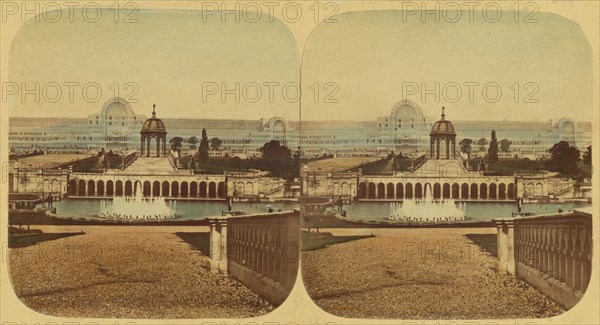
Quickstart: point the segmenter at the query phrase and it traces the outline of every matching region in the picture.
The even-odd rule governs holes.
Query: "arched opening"
[[[51,187],[50,180],[44,180],[42,183],[42,188],[43,192],[51,193]]]
[[[170,185],[168,181],[163,181],[162,186],[162,196],[165,197],[169,197],[170,195]]]
[[[491,183],[489,186],[489,198],[492,199],[496,199],[497,197],[497,188],[495,183]]]
[[[184,181],[184,182],[181,183],[181,190],[180,197],[187,198],[188,196],[188,183]]]
[[[380,198],[384,198],[385,192],[385,187],[384,183],[378,183],[377,188],[377,198],[382,199]]]
[[[52,193],[58,193],[62,192],[61,186],[62,188],[62,182],[56,179],[53,179],[51,183],[51,189]]]
[[[332,193],[334,197],[336,196],[340,196],[341,192],[340,185],[339,183],[335,182],[332,187]]]
[[[469,185],[467,183],[463,183],[461,186],[461,198],[464,199],[468,199],[469,197]]]
[[[152,184],[152,196],[155,197],[159,197],[160,195],[160,182],[158,181],[154,181]]]
[[[508,183],[508,187],[507,191],[508,199],[516,199],[515,183],[510,183],[509,185]]]
[[[87,192],[86,189],[86,182],[83,180],[79,180],[78,185],[78,194],[81,196],[85,196]]]
[[[498,189],[499,195],[499,199],[504,200],[506,199],[506,185],[504,183],[500,183],[498,187],[499,191]]]
[[[449,199],[450,197],[450,185],[448,183],[444,183],[442,187],[442,197],[445,199]]]
[[[421,183],[416,183],[414,189],[414,195],[416,199],[422,199],[424,195],[423,194],[423,188]]]
[[[376,198],[376,187],[374,183],[369,183],[368,186],[368,198],[372,199]]]
[[[171,197],[178,197],[179,195],[179,183],[176,181],[175,181],[171,183]]]
[[[387,192],[386,192],[388,200],[389,199],[393,199],[395,195],[394,190],[394,184],[392,183],[388,183],[387,186]]]
[[[106,195],[109,196],[114,196],[114,184],[112,180],[108,180],[106,183]]]
[[[534,185],[531,183],[530,183],[525,186],[525,196],[528,197],[534,196]]]
[[[403,184],[402,183],[398,183],[396,186],[396,198],[400,199],[404,198]]]
[[[130,181],[126,181],[125,184],[125,196],[132,196],[132,182]]]
[[[62,188],[62,182],[56,179],[54,179],[53,181],[52,179],[51,188],[52,188],[51,190],[53,193],[57,193],[62,192],[61,186]]]
[[[350,195],[350,185],[348,183],[344,182],[341,186],[341,195],[345,197],[351,196]]]
[[[77,191],[77,182],[74,180],[70,180],[68,183],[68,190],[67,188],[68,195],[76,195]]]
[[[119,180],[116,182],[116,186],[115,191],[116,196],[123,196],[123,182]]]
[[[200,183],[199,196],[202,198],[206,198],[207,196],[207,185],[204,181]]]
[[[224,182],[219,182],[217,188],[217,194],[219,198],[224,198],[227,196],[227,192],[226,183]]]
[[[413,187],[411,183],[407,183],[406,185],[405,192],[406,198],[411,199],[413,198]]]
[[[488,197],[487,188],[487,184],[483,183],[481,184],[480,185],[480,193],[479,195],[481,199],[487,199]]]
[[[148,197],[151,196],[151,185],[150,181],[145,181],[143,184],[143,195],[144,197]]]
[[[194,198],[198,196],[198,186],[197,182],[193,181],[190,184],[190,197],[194,197]]]
[[[471,195],[471,199],[478,199],[478,185],[476,183],[472,183],[474,184],[471,184],[470,195]]]
[[[100,196],[104,196],[105,192],[104,181],[100,180],[97,183],[97,195]]]
[[[89,196],[91,196],[95,195],[95,182],[93,180],[89,180],[88,183],[88,187],[87,192]]]
[[[246,195],[254,195],[254,190],[253,183],[249,182],[245,184],[245,191]]]
[[[540,183],[538,183],[537,185],[536,183],[534,195],[537,197],[540,197],[544,195],[543,190],[543,185]]]
[[[359,198],[366,198],[367,196],[367,185],[364,183],[359,183],[358,186],[358,193],[357,193]]]
[[[215,198],[216,196],[216,183],[214,182],[210,182],[208,187],[209,197],[211,198]]]
[[[244,183],[242,182],[238,183],[234,183],[235,195],[236,196],[244,196],[245,194],[245,190]]]
[[[440,199],[441,197],[441,187],[439,183],[435,183],[433,187],[433,198],[436,199]]]
[[[452,198],[455,199],[459,199],[460,197],[460,187],[458,183],[454,183],[452,186]]]

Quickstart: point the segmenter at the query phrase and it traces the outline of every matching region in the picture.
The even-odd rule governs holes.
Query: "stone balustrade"
[[[591,212],[577,211],[559,214],[494,220],[497,226],[498,270],[524,279],[539,290],[567,308],[573,307],[581,298],[585,292],[591,277],[592,235],[592,221]]]
[[[241,282],[268,301],[276,305],[283,303],[294,286],[298,270],[300,246],[299,237],[299,210],[275,213],[217,217],[209,219],[210,229],[210,253],[208,265],[211,271],[229,275]]]

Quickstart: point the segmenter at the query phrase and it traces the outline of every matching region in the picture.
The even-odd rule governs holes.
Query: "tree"
[[[592,148],[590,144],[587,148],[586,152],[583,155],[583,163],[587,165],[591,165],[592,161]]]
[[[460,148],[460,152],[467,154],[468,159],[470,159],[470,155],[472,150],[471,146],[473,142],[471,139],[464,139],[459,142]]]
[[[200,143],[199,148],[199,157],[201,162],[205,162],[208,160],[209,156],[209,143],[206,130],[207,129],[203,128],[202,131]]]
[[[263,145],[259,150],[261,152],[263,160],[273,162],[284,163],[288,162],[291,158],[291,151],[288,147],[284,145],[282,146],[279,141],[275,140],[271,140]]]
[[[183,140],[183,138],[179,137],[172,137],[169,142],[171,145],[171,150],[179,152],[181,151]]]
[[[492,130],[491,135],[491,141],[488,150],[488,160],[490,163],[494,163],[498,161],[498,143],[495,130]]]
[[[191,144],[190,147],[191,149],[195,149],[196,147],[197,142],[198,144],[198,138],[195,136],[193,136],[189,138],[187,142],[190,144]]]
[[[502,139],[500,142],[500,150],[503,152],[508,152],[510,149],[510,145],[513,143],[507,139]]]
[[[578,168],[577,164],[578,164],[580,160],[580,153],[578,149],[574,146],[570,146],[568,142],[564,141],[560,141],[553,146],[549,151],[551,154],[551,159],[547,163],[547,168],[552,171],[557,171],[562,173],[566,175],[572,175],[576,173]]]
[[[476,144],[480,146],[480,151],[485,151],[488,143],[488,142],[484,137],[480,139],[479,139]]]
[[[214,137],[210,139],[210,149],[214,151],[216,151],[220,150],[220,147],[223,141],[220,139],[216,137]]]
[[[262,162],[271,172],[273,176],[280,176],[292,179],[297,176],[297,167],[292,166],[293,164],[291,151],[286,145],[281,145],[279,141],[275,140],[271,140],[263,145],[259,150],[262,156]]]

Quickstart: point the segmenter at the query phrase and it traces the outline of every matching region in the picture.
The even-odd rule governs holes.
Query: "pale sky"
[[[42,98],[38,104],[30,94],[24,102],[17,95],[9,102],[10,116],[53,116],[82,117],[99,112],[104,102],[115,94],[112,85],[119,83],[121,96],[126,97],[134,88],[123,89],[126,82],[134,82],[138,88],[132,107],[137,114],[150,115],[152,104],[156,104],[159,116],[174,117],[255,119],[279,116],[292,120],[298,119],[298,103],[287,102],[282,93],[283,85],[298,82],[301,50],[303,92],[302,117],[306,120],[373,120],[377,117],[388,115],[392,106],[403,98],[403,84],[416,83],[419,88],[416,94],[406,97],[421,106],[426,116],[437,117],[443,105],[450,120],[555,120],[564,116],[587,121],[591,120],[591,57],[586,39],[576,24],[557,15],[537,13],[538,23],[514,23],[512,15],[504,15],[499,23],[487,23],[478,14],[474,23],[462,18],[458,23],[428,21],[424,24],[417,18],[403,22],[401,11],[372,11],[345,13],[337,16],[338,23],[321,24],[311,34],[304,49],[297,49],[293,35],[284,24],[263,19],[256,23],[228,21],[222,24],[219,15],[209,16],[204,23],[201,11],[139,11],[136,16],[138,23],[114,23],[112,15],[105,15],[96,23],[85,22],[76,14],[77,21],[71,24],[66,18],[57,23],[31,22],[21,28],[11,47],[9,79],[32,89],[37,81],[42,88],[52,82],[60,83],[63,94],[56,104]],[[242,98],[238,104],[231,94],[222,103],[220,91],[203,99],[203,84],[216,83],[220,89],[223,82],[230,88],[248,86],[249,96],[253,98],[256,84],[260,85],[262,96],[255,104]],[[451,97],[456,95],[452,82],[461,86],[462,95],[456,103],[446,102],[442,93],[439,104],[431,94],[422,101],[423,86],[433,90],[436,82],[440,84],[440,94],[447,88]],[[502,89],[499,102],[489,104],[482,95],[483,85],[494,82]],[[103,94],[94,104],[82,96],[82,86],[93,82],[100,84]],[[66,82],[76,82],[74,102],[70,104]],[[473,103],[469,102],[466,83],[476,83]],[[539,103],[523,103],[531,91],[538,91],[531,97]],[[324,103],[326,96],[337,90],[330,98],[337,100],[338,104]],[[518,103],[515,98],[514,84],[519,83]],[[289,88],[290,97],[294,95],[296,86]],[[489,88],[489,96],[495,96],[495,88]],[[326,82],[338,85],[324,89]],[[525,88],[530,81],[538,87]],[[269,97],[269,90],[274,90],[272,101]],[[320,88],[316,97],[315,84]],[[94,87],[88,93],[95,95]]]
[[[140,101],[131,105],[136,114],[151,115],[152,104],[156,104],[159,116],[172,117],[257,119],[278,115],[295,121],[298,117],[298,103],[289,103],[281,94],[283,85],[291,82],[296,84],[290,89],[289,101],[293,101],[293,90],[297,88],[299,71],[299,54],[294,37],[286,26],[276,20],[261,19],[258,23],[236,22],[232,18],[223,24],[219,15],[208,16],[203,23],[202,11],[140,11],[135,16],[139,23],[114,22],[114,17],[105,11],[98,23],[84,22],[81,13],[73,14],[79,20],[71,24],[66,18],[54,23],[31,21],[19,30],[11,47],[9,79],[20,84],[24,81],[31,90],[38,81],[41,89],[50,83],[78,82],[81,86],[75,89],[74,103],[69,103],[68,86],[62,86],[63,95],[56,104],[42,99],[36,104],[34,96],[28,96],[23,103],[19,96],[9,104],[11,116],[51,116],[82,117],[99,112],[104,102],[115,95],[110,85],[119,82],[121,97],[131,93],[135,88],[123,89],[126,82],[134,82],[139,90],[134,97]],[[237,104],[233,95],[228,95],[224,104],[219,91],[203,100],[202,83],[216,83],[220,89],[223,81],[227,88],[234,89],[237,81],[240,85],[240,94],[246,85],[247,97],[252,101],[245,101],[242,94]],[[82,86],[91,82],[97,82],[102,88],[102,98],[95,104],[82,96]],[[273,88],[276,94],[271,102],[265,82],[282,84]],[[258,99],[254,82],[261,86],[262,97]],[[96,94],[93,87],[88,89],[91,98]],[[55,94],[52,88],[48,88],[50,99]]]
[[[459,120],[526,120],[542,121],[567,116],[580,120],[591,121],[592,70],[591,55],[587,41],[576,24],[557,15],[540,13],[536,15],[538,23],[514,23],[512,15],[505,13],[499,23],[487,23],[478,14],[473,24],[465,17],[457,23],[435,22],[431,18],[425,24],[418,18],[403,19],[400,11],[348,12],[338,16],[339,23],[320,24],[310,35],[303,55],[302,72],[303,88],[315,83],[334,82],[339,85],[338,104],[315,103],[303,100],[303,120],[332,119],[372,120],[379,116],[388,115],[393,105],[402,99],[403,83],[418,83],[417,95],[407,96],[422,108],[426,116],[439,117],[442,106],[446,106],[447,118]],[[442,95],[438,104],[432,94],[422,101],[421,92],[423,81],[428,89],[434,89],[437,81],[440,85],[440,94],[446,84],[450,100],[456,96],[451,82],[461,85],[462,95],[456,103],[445,102]],[[503,91],[498,103],[487,103],[481,93],[483,85],[495,81]],[[522,89],[528,81],[539,85],[535,97],[540,103],[523,103],[524,98],[535,88]],[[476,82],[482,85],[475,89],[474,103],[469,102],[465,82]],[[515,102],[514,93],[510,88],[516,82],[520,83],[519,101]],[[494,88],[488,88],[490,101],[495,95]]]

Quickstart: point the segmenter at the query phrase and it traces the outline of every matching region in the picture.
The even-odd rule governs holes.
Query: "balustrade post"
[[[220,243],[218,231],[217,233],[216,228],[216,218],[214,219],[209,219],[209,259],[210,263],[209,267],[212,272],[216,272],[215,266],[213,262],[214,261],[216,260],[216,251],[218,248]]]
[[[510,220],[494,220],[497,228],[497,234],[498,270],[501,272],[514,275],[516,270],[515,261],[515,254],[514,221]]]
[[[227,274],[227,219],[213,218],[209,220],[210,235],[209,238],[209,267],[210,271],[216,273],[218,272]]]
[[[220,228],[220,265],[220,272],[227,274],[228,270],[228,257],[227,234],[227,219],[219,219],[218,221]]]

